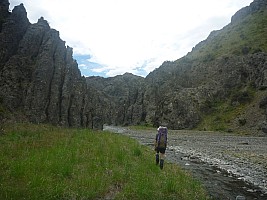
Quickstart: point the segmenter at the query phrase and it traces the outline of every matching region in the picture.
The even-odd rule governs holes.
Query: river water
[[[183,169],[189,172],[195,179],[199,180],[206,189],[209,195],[212,199],[235,200],[267,200],[267,170],[261,165],[256,165],[241,158],[234,158],[224,153],[227,152],[233,152],[232,149],[240,154],[240,152],[250,153],[255,151],[264,158],[267,153],[267,137],[246,137],[229,135],[213,134],[200,132],[196,133],[185,131],[186,132],[170,133],[168,139],[168,147],[166,153],[166,158],[167,162],[178,164]],[[153,148],[155,132],[151,131],[134,131],[124,127],[104,126],[104,130],[126,135],[137,140],[142,144]]]

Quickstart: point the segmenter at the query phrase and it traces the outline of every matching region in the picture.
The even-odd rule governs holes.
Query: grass
[[[197,129],[200,130],[219,131],[224,131],[228,132],[231,128],[233,120],[237,119],[247,108],[250,104],[241,104],[237,106],[232,106],[227,102],[222,102],[216,107],[214,112],[210,114],[205,116],[202,121],[198,126]],[[240,118],[239,123],[240,126],[245,125],[241,123],[246,123],[246,121],[242,122]],[[238,132],[236,129],[236,133],[242,134],[246,133]]]
[[[246,110],[251,102],[256,99],[256,93],[255,89],[249,86],[242,89],[238,88],[234,89],[232,89],[231,94],[228,99],[223,101],[218,100],[210,103],[208,106],[211,111],[210,113],[204,114],[201,122],[197,127],[198,130],[221,131],[228,131],[231,129],[230,125],[232,121],[238,117],[242,113]],[[247,121],[241,119],[239,120],[240,126],[241,126],[245,124],[246,122]]]
[[[218,102],[214,103],[213,108],[213,112],[209,114],[204,116],[201,122],[197,127],[198,130],[220,131],[228,131],[229,127],[229,123],[238,116],[246,109],[247,105],[248,104],[241,104],[237,106],[233,106],[229,105],[229,102],[225,102],[221,101],[222,102]]]
[[[267,52],[267,39],[265,35],[267,34],[267,12],[265,8],[262,11],[251,14],[242,19],[238,22],[229,24],[219,31],[217,31],[216,36],[208,38],[205,42],[195,48],[190,54],[189,58],[197,59],[201,59],[204,61],[210,61],[222,56],[237,55],[245,55],[250,53],[263,52]]]
[[[154,163],[154,152],[147,147],[141,145],[136,141],[127,137],[107,132],[86,130],[84,129],[69,129],[56,127],[48,125],[18,124],[5,125],[5,134],[0,136],[0,199],[81,199],[104,199],[105,197],[117,199],[207,199],[206,193],[198,182],[193,179],[176,165],[166,163],[162,171]]]

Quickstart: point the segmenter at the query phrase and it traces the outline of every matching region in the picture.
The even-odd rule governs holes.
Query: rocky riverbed
[[[232,134],[228,134],[216,132],[188,131],[169,131],[168,140],[168,146],[166,154],[166,161],[179,164],[183,169],[188,171],[197,179],[203,183],[212,198],[219,199],[262,199],[267,200],[267,137],[260,136],[256,137],[252,136],[241,136]],[[103,130],[107,130],[126,135],[136,139],[143,144],[153,147],[153,143],[156,131],[137,131],[122,127],[117,127],[105,126]]]

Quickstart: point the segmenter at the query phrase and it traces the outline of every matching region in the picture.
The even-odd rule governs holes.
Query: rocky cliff
[[[0,37],[0,94],[1,102],[6,112],[16,113],[20,113],[32,122],[38,123],[47,122],[68,126],[85,126],[93,123],[88,121],[93,120],[86,117],[85,113],[89,110],[91,105],[87,103],[86,80],[81,75],[77,64],[72,57],[72,49],[65,46],[65,42],[60,39],[58,31],[51,29],[46,21],[41,17],[36,24],[30,24],[28,20],[26,11],[23,4],[15,7],[11,13],[8,12],[8,2],[4,1],[0,7],[2,13],[7,13],[2,18]]]
[[[144,78],[128,73],[111,78],[93,77],[86,78],[88,87],[92,87],[99,93],[102,98],[104,97],[109,102],[109,106],[100,108],[103,112],[107,114],[105,117],[105,123],[119,125],[125,125],[138,124],[145,121],[145,111],[143,102],[144,94],[144,84],[145,86]]]
[[[223,130],[243,132],[258,132],[267,131],[266,119],[267,115],[267,36],[267,0],[255,0],[251,5],[240,10],[232,18],[231,23],[220,30],[212,32],[208,38],[195,46],[192,51],[182,58],[172,62],[166,61],[157,69],[144,78],[127,73],[113,78],[91,77],[82,77],[77,64],[72,55],[72,49],[61,40],[58,32],[50,28],[48,22],[41,17],[36,24],[29,23],[25,9],[22,4],[14,8],[12,12],[8,11],[8,0],[2,0],[0,4],[0,121],[11,116],[37,123],[49,123],[66,126],[101,128],[104,123],[118,125],[145,124],[156,126],[163,124],[173,129],[187,129],[196,128],[210,130]]]

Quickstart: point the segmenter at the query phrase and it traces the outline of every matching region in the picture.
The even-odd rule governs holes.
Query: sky
[[[254,0],[74,0],[10,0],[10,11],[15,6],[23,3],[26,9],[28,17],[31,23],[36,23],[41,16],[49,22],[50,27],[59,31],[61,39],[65,41],[67,45],[73,48],[73,58],[77,60],[79,68],[83,76],[94,76],[111,77],[123,74],[127,72],[144,77],[149,73],[160,66],[164,61],[174,61],[184,56],[191,51],[194,46],[207,38],[211,31],[221,29],[225,26],[230,23],[232,16],[241,8],[249,5]]]

